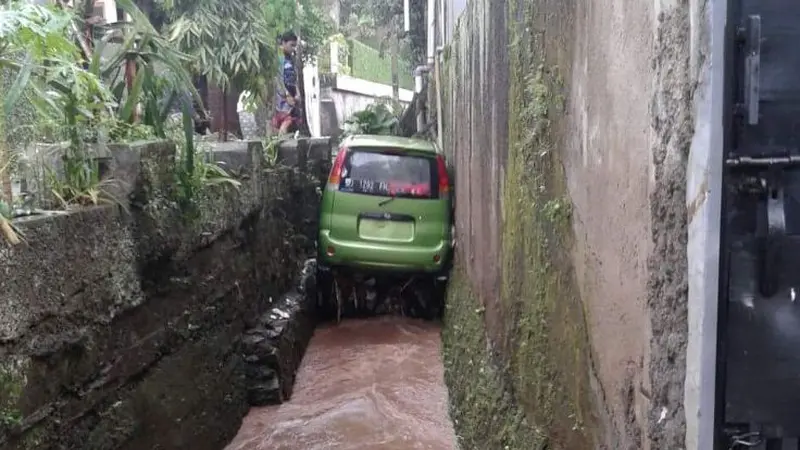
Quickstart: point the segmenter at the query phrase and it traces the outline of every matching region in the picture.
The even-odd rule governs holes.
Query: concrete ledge
[[[289,166],[306,167],[309,161],[329,161],[331,153],[331,138],[313,138],[293,140],[289,140],[282,142],[278,149],[278,155],[277,160],[278,164]]]

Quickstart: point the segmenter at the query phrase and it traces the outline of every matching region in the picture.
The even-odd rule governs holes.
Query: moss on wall
[[[8,358],[0,364],[0,430],[17,425],[22,418],[22,414],[19,408],[19,401],[27,383],[26,374],[27,364],[14,358]]]
[[[495,342],[487,341],[482,303],[470,292],[470,281],[464,276],[463,262],[459,262],[448,294],[444,341],[447,383],[450,388],[453,418],[463,449],[586,449],[594,447],[594,418],[589,376],[590,362],[584,312],[575,283],[570,254],[572,242],[571,203],[566,194],[565,176],[560,159],[560,138],[557,125],[563,111],[562,81],[557,69],[547,65],[543,45],[536,31],[534,1],[520,1],[518,5],[512,2],[508,16],[524,19],[509,23],[509,137],[508,155],[501,195],[502,213],[500,302],[503,329],[488,335],[501,336]],[[468,83],[461,71],[446,70],[457,84]]]
[[[481,303],[471,290],[469,281],[462,269],[456,269],[452,276],[445,315],[446,326],[443,331],[445,375],[450,394],[451,409],[450,413],[456,427],[460,449],[543,449],[546,439],[528,423],[522,411],[509,395],[510,391],[501,372],[495,369],[489,345],[485,336],[483,310]]]

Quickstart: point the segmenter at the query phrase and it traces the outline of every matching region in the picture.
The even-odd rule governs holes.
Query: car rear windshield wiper
[[[378,203],[378,206],[382,207],[389,203],[397,198],[397,195],[392,195],[394,196],[390,196],[388,199],[382,200],[382,201]]]

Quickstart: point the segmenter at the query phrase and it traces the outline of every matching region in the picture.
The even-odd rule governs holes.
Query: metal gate
[[[726,86],[728,103],[726,122],[722,255],[717,418],[718,450],[751,448],[758,449],[798,450],[800,433],[800,0],[728,0],[729,5]]]

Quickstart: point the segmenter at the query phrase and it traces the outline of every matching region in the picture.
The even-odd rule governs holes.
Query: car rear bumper
[[[321,230],[318,242],[319,254],[319,261],[328,266],[343,266],[373,271],[438,273],[445,269],[450,256],[450,241],[443,240],[437,245],[433,247],[413,247],[406,245],[398,245],[342,241],[331,238],[328,230]],[[328,254],[327,250],[330,246],[335,250],[333,255]]]

